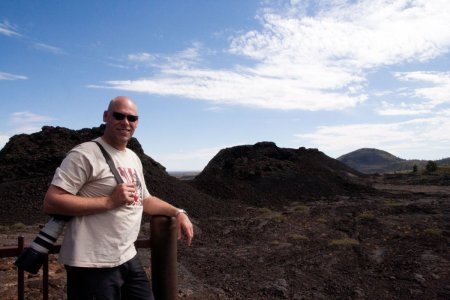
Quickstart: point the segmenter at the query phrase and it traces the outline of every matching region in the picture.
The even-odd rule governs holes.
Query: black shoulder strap
[[[123,179],[121,177],[118,172],[110,155],[100,143],[96,141],[94,141],[99,147],[105,159],[111,170],[111,171],[115,177],[115,178],[118,183],[119,184],[124,183]]]

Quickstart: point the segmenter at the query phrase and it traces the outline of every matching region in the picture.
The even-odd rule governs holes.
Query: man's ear
[[[106,122],[107,121],[108,111],[105,110],[103,114],[103,122]]]

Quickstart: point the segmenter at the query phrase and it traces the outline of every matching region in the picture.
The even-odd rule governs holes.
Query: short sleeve
[[[61,164],[57,169],[53,178],[52,184],[61,188],[72,194],[76,195],[78,192],[89,179],[92,173],[92,166],[88,157],[85,152],[81,151],[81,147],[77,146],[69,152]]]

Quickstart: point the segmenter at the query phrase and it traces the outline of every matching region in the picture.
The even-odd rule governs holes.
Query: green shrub
[[[438,168],[436,162],[432,161],[428,161],[425,167],[426,171],[429,172],[435,172],[437,169]]]

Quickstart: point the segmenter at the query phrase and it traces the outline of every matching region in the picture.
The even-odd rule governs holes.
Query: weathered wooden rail
[[[177,277],[177,243],[176,222],[175,218],[164,216],[152,216],[150,223],[150,237],[145,239],[140,239],[135,242],[136,248],[151,248],[151,258],[152,286],[154,295],[156,300],[174,300],[178,298]],[[6,247],[0,248],[0,258],[7,257],[16,257],[26,248],[23,237],[19,236],[17,247]],[[42,294],[44,300],[49,300],[49,280],[48,257],[47,255],[42,268]],[[17,291],[19,300],[25,300],[25,272],[22,268],[17,268]],[[51,255],[59,253],[60,249],[60,245],[55,245],[49,253]]]

